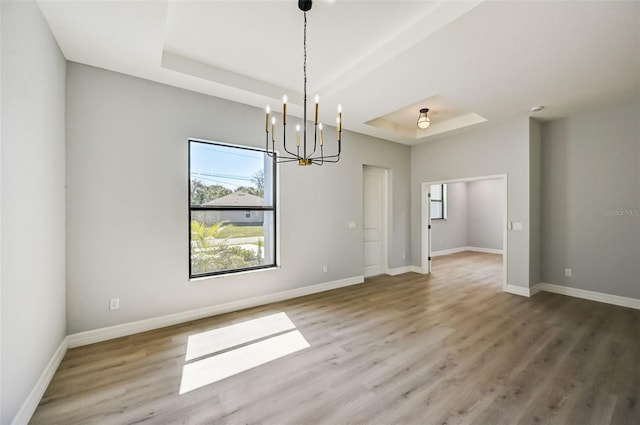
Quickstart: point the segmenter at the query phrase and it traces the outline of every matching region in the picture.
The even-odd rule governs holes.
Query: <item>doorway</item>
[[[365,278],[385,273],[387,268],[387,238],[388,202],[388,169],[364,165],[363,170],[363,271]]]
[[[495,224],[501,228],[502,250],[503,277],[502,288],[505,289],[507,284],[507,174],[501,174],[499,175],[492,175],[445,180],[431,181],[422,183],[421,197],[421,237],[422,241],[421,245],[422,249],[421,270],[422,274],[431,273],[432,267],[434,237],[433,239],[434,222],[431,215],[434,210],[438,210],[437,205],[432,206],[432,200],[430,196],[432,186],[449,185],[460,183],[480,184],[484,181],[497,181],[501,182],[501,199],[494,206],[501,209],[501,222]],[[480,250],[483,252],[491,252],[491,250]],[[469,214],[475,213],[470,210]]]

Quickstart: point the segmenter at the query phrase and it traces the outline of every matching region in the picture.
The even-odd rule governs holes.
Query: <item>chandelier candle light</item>
[[[304,90],[303,95],[303,118],[302,125],[296,124],[296,140],[295,153],[287,147],[286,140],[287,112],[287,105],[288,97],[284,95],[282,101],[282,112],[283,138],[282,146],[285,153],[279,153],[275,151],[276,135],[276,117],[270,117],[271,109],[269,105],[266,106],[266,118],[265,122],[266,142],[265,149],[267,154],[275,161],[279,163],[288,162],[296,162],[302,166],[313,165],[322,165],[326,162],[335,163],[339,161],[341,152],[342,112],[342,106],[338,105],[338,115],[336,119],[337,141],[337,153],[325,156],[324,151],[324,143],[323,124],[318,121],[319,107],[319,95],[315,96],[315,106],[313,140],[313,150],[307,143],[307,44],[307,21],[306,12],[312,8],[312,0],[298,0],[298,8],[304,12],[304,31],[303,46],[304,50],[303,65]]]

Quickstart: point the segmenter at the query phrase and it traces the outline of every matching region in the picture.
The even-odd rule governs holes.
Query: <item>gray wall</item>
[[[542,168],[541,145],[542,141],[541,126],[537,121],[530,119],[530,217],[531,221],[530,228],[530,282],[535,285],[540,282],[542,265],[541,254],[542,224],[541,211],[541,174]]]
[[[542,124],[542,278],[544,282],[640,299],[640,104],[636,97],[634,101],[575,114],[567,118]],[[572,268],[573,277],[564,277],[564,268]]]
[[[280,269],[188,282],[187,138],[191,137],[243,145],[263,146],[263,110],[79,64],[69,63],[67,77],[67,186],[68,328],[72,333],[159,316],[295,288],[362,275],[362,164],[390,168],[391,203],[388,265],[391,269],[409,265],[409,147],[349,132],[343,132],[343,157],[337,165],[305,167],[289,164],[280,165]],[[108,312],[108,299],[120,297],[121,310]],[[350,219],[359,223],[356,229],[348,229]],[[323,264],[328,264],[328,273],[321,272]]]
[[[447,184],[447,207],[448,215],[446,220],[432,220],[432,242],[431,247],[432,251],[439,251],[463,247],[468,245],[467,212],[467,187],[466,182]]]
[[[10,424],[66,334],[65,311],[65,195],[64,191],[65,173],[65,61],[36,4],[32,2],[4,2],[0,3],[2,56],[1,77],[2,120],[1,133],[1,255],[1,373],[0,424]]]
[[[411,151],[411,229],[420,229],[421,207],[420,203],[422,182],[454,179],[501,174],[508,174],[508,220],[523,223],[523,231],[508,231],[508,270],[507,283],[515,286],[529,287],[529,154],[529,117],[513,118],[513,120],[414,146]],[[419,231],[413,231],[411,240],[412,264],[418,267],[421,263],[421,235]]]
[[[468,207],[468,225],[467,223],[468,235],[467,246],[478,248],[483,248],[499,250],[503,250],[503,229],[504,223],[503,214],[504,192],[504,184],[502,179],[492,179],[490,180],[484,180],[474,181],[466,183],[467,187]]]

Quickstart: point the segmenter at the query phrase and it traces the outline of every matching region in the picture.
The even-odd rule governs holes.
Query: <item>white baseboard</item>
[[[354,277],[273,293],[242,300],[187,311],[103,328],[68,335],[68,347],[72,348],[160,328],[199,319],[267,304],[348,286],[364,282],[364,276],[354,276]]]
[[[392,276],[393,276],[409,272],[417,273],[422,274],[422,269],[420,266],[408,265],[410,266],[406,266],[398,268],[391,269],[387,269],[386,274]]]
[[[498,254],[502,255],[504,250],[500,249],[485,248],[479,247],[466,247],[468,251],[479,252],[483,253]]]
[[[394,276],[406,273],[412,271],[412,267],[415,267],[413,266],[402,266],[404,267],[393,268],[389,268],[386,270],[386,274],[392,276]]]
[[[530,296],[533,296],[538,293],[542,291],[543,291],[543,289],[540,283],[537,284],[530,288]]]
[[[467,247],[457,247],[459,248],[446,249],[442,250],[434,251],[431,252],[431,256],[434,257],[453,254],[465,251]]]
[[[640,299],[637,299],[608,294],[571,287],[547,283],[539,283],[532,288],[532,294],[542,291],[555,293],[595,301],[636,309],[640,309]]]
[[[24,425],[28,424],[54,375],[66,353],[68,348],[68,337],[65,337],[60,344],[49,362],[43,371],[27,398],[21,406],[10,425]]]
[[[503,249],[480,248],[482,247],[463,246],[465,247],[459,247],[455,248],[436,251],[431,251],[431,256],[434,257],[453,254],[461,252],[469,251],[486,253],[497,254],[503,254]]]
[[[513,294],[528,297],[532,296],[531,295],[531,293],[530,288],[513,285],[507,284],[503,289],[505,293],[506,292]]]

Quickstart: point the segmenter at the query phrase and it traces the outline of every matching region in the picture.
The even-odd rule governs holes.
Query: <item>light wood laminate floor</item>
[[[513,424],[640,425],[640,311],[543,292],[530,299],[501,292],[502,256],[477,253],[462,253],[434,259],[432,276],[411,273],[370,278],[362,284],[68,350],[32,419],[31,424],[330,424]],[[202,359],[185,361],[187,337],[281,312],[285,313],[311,347],[181,395],[179,391],[184,366]],[[236,346],[221,350],[232,353]]]

